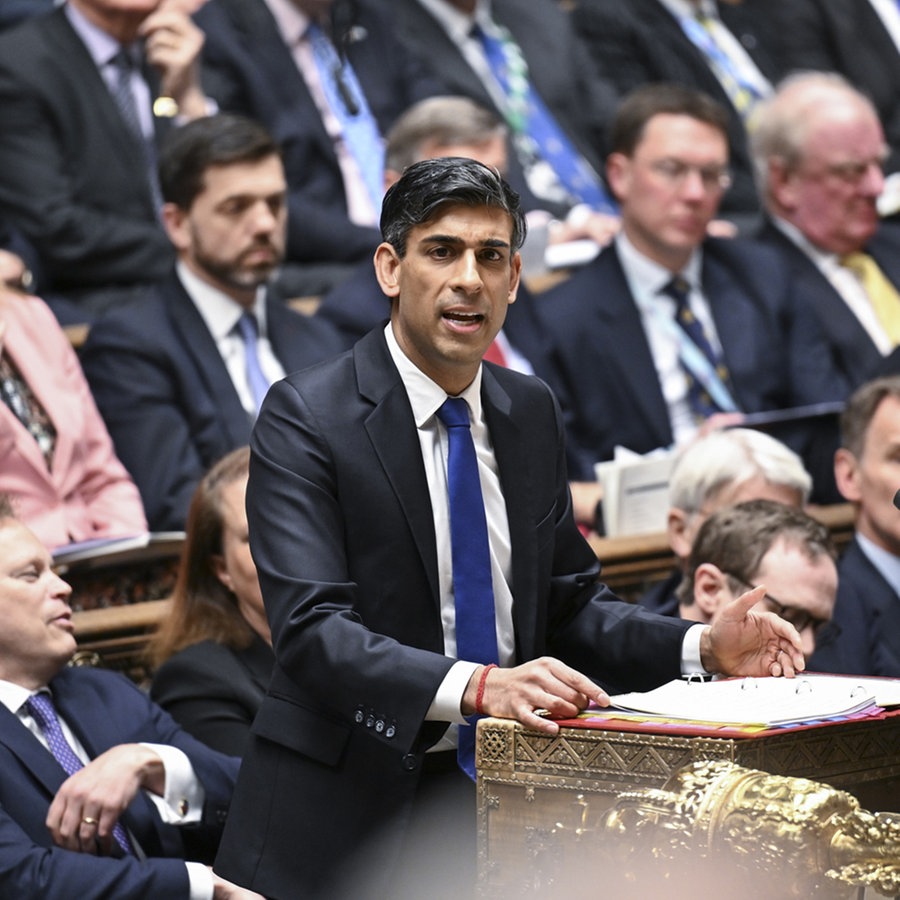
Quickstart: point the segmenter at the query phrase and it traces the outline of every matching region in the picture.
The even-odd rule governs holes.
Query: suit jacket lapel
[[[360,395],[374,405],[365,422],[365,427],[381,465],[404,511],[412,537],[425,568],[435,604],[439,609],[439,594],[433,513],[416,429],[413,424],[408,396],[391,358],[383,334],[378,330],[371,332],[356,345],[353,352]],[[397,428],[397,421],[409,420],[411,428]]]
[[[18,718],[19,717],[0,703],[0,742],[12,752],[43,787],[47,793],[49,801],[56,793],[63,782],[68,776],[51,754]]]
[[[528,455],[522,452],[526,437],[513,417],[512,400],[495,377],[489,366],[484,366],[482,390],[485,417],[493,446],[507,511],[512,557],[511,570],[511,587],[514,599],[513,614],[517,650],[537,646],[534,611],[537,603],[536,584],[532,574],[537,552],[535,528],[536,514],[531,507],[535,474],[530,468]]]
[[[656,368],[637,306],[613,245],[604,251],[596,264],[597,275],[593,280],[593,284],[602,286],[590,305],[598,322],[593,326],[609,336],[604,342],[614,341],[616,346],[614,358],[623,362],[616,373],[623,386],[631,396],[634,412],[646,421],[661,446],[667,446],[672,440],[668,408],[662,393]]]
[[[218,348],[201,315],[178,279],[174,275],[162,292],[172,324],[173,332],[180,340],[187,358],[193,362],[193,367],[217,410],[217,418],[231,445],[238,446],[248,443],[251,426],[249,417],[241,402]]]

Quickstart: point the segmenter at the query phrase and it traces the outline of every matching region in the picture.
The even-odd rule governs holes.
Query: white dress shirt
[[[620,232],[615,239],[615,247],[631,293],[638,309],[654,362],[663,396],[668,410],[674,443],[680,445],[694,438],[698,432],[698,425],[689,404],[687,378],[679,360],[679,339],[674,330],[675,299],[659,292],[672,280],[673,273],[640,253],[624,233]],[[691,311],[703,327],[705,333],[715,351],[721,355],[722,349],[708,301],[701,290],[702,251],[699,247],[679,274],[690,284],[689,303]]]
[[[257,410],[252,390],[248,381],[246,363],[246,346],[242,337],[235,332],[235,327],[244,309],[232,299],[196,275],[184,263],[178,262],[177,267],[178,277],[200,313],[218,348],[242,405],[251,417],[256,418]],[[285,370],[275,354],[267,334],[265,286],[260,286],[257,290],[253,311],[258,326],[257,353],[261,367],[270,385],[285,376]]]
[[[868,0],[883,23],[885,28],[899,51],[900,53],[900,9],[896,0]],[[859,0],[859,2],[866,2],[866,0]]]

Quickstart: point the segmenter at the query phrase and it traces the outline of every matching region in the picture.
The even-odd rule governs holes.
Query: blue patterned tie
[[[42,731],[52,754],[70,777],[85,766],[69,744],[63,732],[51,696],[42,692],[30,697],[26,702],[25,706]],[[113,836],[120,848],[128,855],[134,855],[134,850],[130,840],[122,824],[118,821],[113,828]]]
[[[688,382],[688,402],[696,419],[701,422],[717,412],[730,411],[736,408],[732,402],[718,402],[715,398],[720,387],[727,392],[728,372],[724,362],[713,347],[700,322],[694,315],[689,306],[689,286],[683,277],[675,276],[661,291],[676,301],[675,320],[681,331],[700,353],[707,363],[706,367],[692,366],[687,362],[683,353],[679,352],[679,360]],[[712,379],[718,379],[719,385],[713,385]]]
[[[542,160],[548,163],[573,203],[583,203],[598,211],[613,215],[618,215],[618,206],[607,192],[600,178],[570,141],[531,84],[528,75],[527,65],[519,47],[507,30],[495,25],[494,35],[475,25],[472,33],[481,43],[491,70],[507,98],[508,104],[505,114],[514,135],[528,137]]]
[[[453,587],[455,603],[457,659],[485,664],[498,662],[495,615],[487,525],[476,456],[471,430],[467,402],[461,398],[448,398],[436,413],[447,429],[448,439],[448,476]],[[458,758],[460,767],[474,780],[475,721],[478,717],[471,717],[468,725],[459,726]]]
[[[314,24],[309,26],[306,34],[309,40],[324,92],[330,108],[340,123],[342,133],[352,156],[358,165],[374,208],[380,210],[384,189],[384,145],[380,131],[356,76],[349,62],[341,60],[332,42],[318,26]]]
[[[270,386],[269,381],[262,369],[257,349],[258,331],[258,324],[254,313],[244,311],[237,322],[236,327],[245,345],[245,360],[247,379],[257,411],[260,407]]]

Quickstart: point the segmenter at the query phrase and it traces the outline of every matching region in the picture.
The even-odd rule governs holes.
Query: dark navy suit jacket
[[[818,648],[809,661],[808,670],[871,676],[900,677],[900,597],[865,555],[857,542],[853,541],[847,548],[839,561],[838,572],[838,590],[833,619],[841,628],[839,636],[825,646]]]
[[[845,382],[848,393],[876,375],[883,364],[883,358],[868,334],[837,291],[805,253],[771,222],[767,220],[757,237],[760,242],[777,250],[788,263],[796,301],[812,312],[819,324],[826,341],[827,358],[822,363],[829,365]],[[866,250],[876,261],[890,282],[900,291],[900,226],[882,223]]]
[[[540,308],[551,341],[554,374],[551,385],[557,392],[566,418],[571,478],[593,480],[595,462],[612,458],[616,444],[642,454],[673,443],[669,414],[640,315],[621,266],[615,245],[611,245],[570,279],[544,294]],[[783,265],[772,251],[742,239],[704,241],[702,282],[723,350],[738,407],[743,412],[784,409],[819,402],[844,399],[842,387],[821,363],[821,339],[813,322],[793,320],[788,302],[790,285]],[[803,451],[803,435],[798,433],[796,450]]]
[[[448,723],[425,720],[432,697],[455,660],[444,656],[434,521],[419,439],[407,394],[381,332],[376,329],[341,356],[279,382],[270,391],[254,429],[248,507],[252,547],[272,629],[277,666],[254,726],[216,866],[221,875],[273,898],[311,896],[348,866],[354,852],[377,835],[384,852],[364,875],[365,896],[390,896],[391,864],[421,775],[424,752],[443,735]],[[562,422],[549,388],[537,379],[485,363],[482,387],[483,407],[507,507],[512,555],[513,626],[518,662],[551,653],[609,687],[645,689],[679,675],[682,638],[690,623],[649,615],[635,605],[618,602],[597,580],[600,566],[573,521],[565,473]]]
[[[55,705],[92,759],[118,744],[144,742],[174,745],[186,753],[207,795],[201,824],[181,828],[164,824],[148,798],[140,793],[121,817],[150,859],[98,857],[55,848],[45,822],[51,800],[68,776],[51,754],[13,713],[0,704],[0,896],[41,898],[45,900],[104,900],[115,896],[149,900],[189,898],[188,877],[183,860],[191,856],[191,842],[214,847],[223,827],[239,763],[237,759],[216,753],[189,736],[139,689],[117,673],[83,668],[64,668],[50,683]]]
[[[249,443],[252,422],[242,405],[218,348],[203,319],[174,273],[146,299],[111,312],[93,325],[82,351],[83,368],[119,456],[139,487],[152,530],[182,530],[192,492],[209,467],[228,452]],[[278,298],[269,296],[266,303],[267,331],[273,350],[287,373],[327,358],[343,348],[331,326],[293,311]]]
[[[0,34],[0,205],[38,251],[46,288],[53,293],[150,282],[161,279],[172,265],[173,249],[159,221],[150,190],[142,147],[126,126],[113,98],[91,56],[60,8]],[[156,118],[157,135],[161,137],[171,124],[169,119]],[[152,91],[158,88],[158,79],[151,70],[145,72]]]
[[[194,17],[207,36],[203,51],[204,87],[216,99],[221,110],[247,115],[263,123],[282,147],[289,190],[288,260],[354,262],[374,250],[380,239],[377,229],[355,225],[348,218],[343,182],[334,148],[304,79],[264,0],[210,0]],[[444,92],[443,88],[397,40],[387,8],[372,0],[359,0],[354,21],[346,24],[335,42],[344,47],[383,135],[413,102]]]

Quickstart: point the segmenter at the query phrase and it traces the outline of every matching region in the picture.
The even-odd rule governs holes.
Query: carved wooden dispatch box
[[[516,897],[540,894],[544,898],[559,894],[563,874],[581,866],[602,816],[622,792],[661,787],[670,775],[695,760],[718,759],[776,774],[807,777],[849,791],[869,810],[900,811],[900,714],[874,720],[845,722],[738,737],[711,737],[703,735],[647,733],[588,727],[564,727],[553,737],[529,732],[513,721],[489,718],[479,721],[476,751],[478,814],[479,893],[483,896]]]

